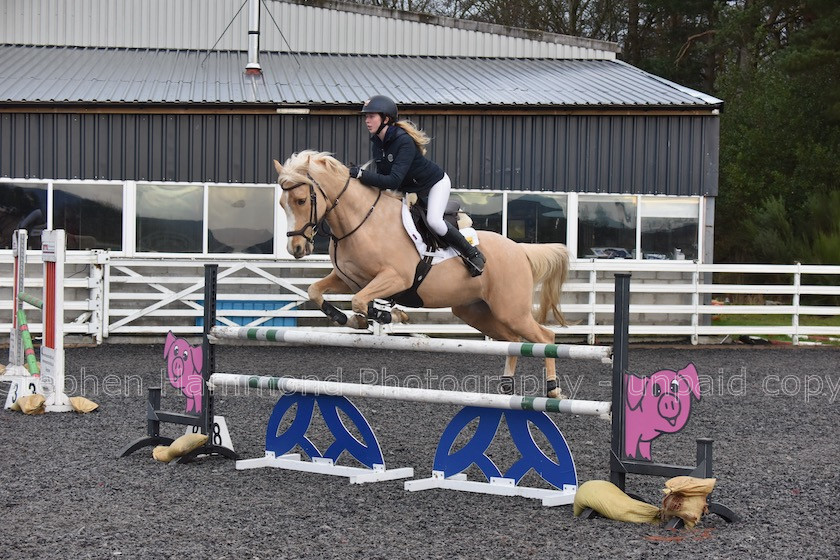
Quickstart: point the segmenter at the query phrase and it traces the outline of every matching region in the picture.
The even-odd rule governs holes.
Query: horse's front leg
[[[352,293],[350,287],[333,270],[324,278],[310,285],[307,291],[309,299],[313,302],[333,321],[341,325],[347,324],[348,320],[347,315],[332,304],[326,301],[323,296],[328,293]]]
[[[351,302],[351,308],[355,314],[347,325],[356,328],[367,328],[367,319],[371,318],[381,323],[391,322],[391,314],[387,312],[376,311],[376,315],[371,315],[373,311],[372,301],[378,298],[386,298],[409,288],[411,284],[393,269],[386,269],[371,280],[364,288],[354,295]]]

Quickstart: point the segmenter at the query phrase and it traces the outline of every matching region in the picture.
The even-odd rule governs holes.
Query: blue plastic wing
[[[504,411],[496,409],[473,407],[465,407],[450,421],[440,438],[434,460],[434,470],[443,472],[446,477],[463,472],[473,464],[477,466],[488,480],[492,477],[500,477],[501,473],[498,468],[486,454],[487,449],[494,439]],[[463,429],[477,417],[479,421],[475,433],[471,439],[459,450],[450,454],[456,439]]]
[[[563,435],[554,423],[544,412],[530,411],[516,411],[512,410],[505,413],[506,421],[513,441],[522,456],[505,474],[505,478],[513,478],[518,483],[527,472],[532,469],[543,479],[557,488],[562,489],[564,484],[569,485],[577,485],[576,471],[571,452]],[[538,446],[534,440],[530,429],[531,425],[539,429],[546,438],[557,457],[557,462],[548,457]]]
[[[372,469],[375,464],[385,464],[379,444],[371,427],[363,415],[345,396],[319,396],[295,394],[286,394],[279,399],[272,412],[267,425],[265,449],[279,456],[289,452],[297,445],[311,458],[330,458],[336,464],[341,454],[345,451],[361,463]],[[323,454],[306,435],[311,423],[316,403],[334,441]],[[281,421],[291,407],[297,404],[297,410],[290,426],[283,433],[278,433]],[[350,433],[339,415],[339,411],[343,411],[358,431],[362,442]]]

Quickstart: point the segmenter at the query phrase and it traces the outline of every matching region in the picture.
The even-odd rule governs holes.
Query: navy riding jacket
[[[424,157],[409,134],[397,126],[389,126],[386,132],[384,142],[376,134],[370,137],[372,158],[375,163],[375,171],[371,169],[364,169],[359,179],[364,184],[382,189],[398,190],[407,193],[427,194],[430,189],[443,178],[444,172],[440,166]]]

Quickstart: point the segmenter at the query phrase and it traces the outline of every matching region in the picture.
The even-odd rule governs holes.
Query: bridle
[[[319,183],[307,172],[306,176],[310,182],[301,182],[288,187],[281,186],[282,191],[290,191],[305,185],[309,185],[310,211],[309,221],[297,230],[287,232],[287,237],[302,236],[310,243],[314,243],[314,238],[317,234],[320,228],[320,224],[324,222],[332,211],[337,207],[342,196],[348,189],[350,182],[350,178],[349,174],[342,189],[334,200],[330,200],[326,193]],[[378,189],[377,197],[368,212],[359,224],[349,232],[338,238],[330,232],[330,236],[335,244],[348,237],[357,231],[366,222],[373,212],[377,204],[381,197],[382,191]],[[325,200],[330,206],[319,220],[318,218],[316,186]],[[306,229],[311,229],[311,236],[306,235]]]

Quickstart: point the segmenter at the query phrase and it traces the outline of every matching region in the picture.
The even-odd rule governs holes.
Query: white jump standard
[[[43,301],[25,292],[25,269],[28,238],[26,230],[17,230],[13,239],[14,265],[14,289],[13,327],[10,336],[10,365],[7,370],[18,376],[12,380],[9,396],[16,392],[15,386],[34,388],[45,396],[45,411],[50,412],[67,412],[73,409],[65,392],[64,349],[64,270],[66,246],[65,232],[61,230],[42,230],[43,290]],[[42,310],[43,332],[40,357],[40,379],[33,378],[23,366],[25,353],[24,344],[18,332],[21,319],[18,315],[24,301],[29,304]]]

